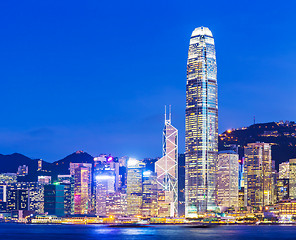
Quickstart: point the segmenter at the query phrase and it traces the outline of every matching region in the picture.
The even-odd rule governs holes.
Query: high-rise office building
[[[289,162],[284,162],[280,164],[279,165],[279,179],[289,179]]]
[[[147,171],[143,172],[143,191],[142,210],[142,216],[149,217],[153,217],[157,216],[157,208],[158,194],[157,179],[157,175],[151,171]]]
[[[188,55],[187,68],[186,103],[186,131],[185,135],[186,151],[185,155],[186,169],[185,196],[186,217],[197,217],[198,212],[204,212],[212,210],[216,208],[215,194],[216,190],[216,168],[218,149],[218,109],[217,86],[217,70],[215,49],[214,40],[212,33],[207,27],[199,27],[194,30],[191,36]]]
[[[95,164],[94,170],[95,182],[94,192],[95,198],[96,214],[99,216],[105,216],[109,214],[109,210],[108,205],[110,203],[110,199],[114,198],[117,203],[116,207],[119,207],[118,203],[120,202],[120,195],[115,194],[122,186],[120,174],[120,164],[117,158],[113,157],[110,155],[101,155],[98,157],[94,158]],[[117,212],[120,210],[118,209],[113,212]]]
[[[143,191],[142,187],[143,181],[143,170],[145,166],[146,165],[142,162],[138,160],[131,158],[128,161],[127,166],[128,170],[127,171],[127,215],[141,215],[142,202],[143,196],[142,197]]]
[[[44,185],[44,212],[46,212],[50,215],[64,216],[65,213],[64,208],[64,186],[62,185],[55,184],[51,184],[49,185]]]
[[[10,191],[11,190],[24,190],[28,191],[28,210],[30,210],[40,214],[43,213],[44,213],[44,185],[41,184],[36,182],[19,182],[11,184],[9,186]]]
[[[7,185],[0,185],[0,211],[6,210],[7,198]]]
[[[185,215],[185,154],[179,154],[178,159],[178,216],[180,217],[184,217]]]
[[[40,214],[40,213],[44,213],[44,185],[40,184],[36,182],[29,182],[27,183],[23,183],[24,184],[22,188],[23,189],[28,189],[29,199],[29,210],[33,211]],[[22,184],[21,183],[17,183],[20,184]]]
[[[239,155],[233,151],[229,150],[227,151],[223,151],[219,152],[218,158],[217,171],[217,202],[219,207],[223,208],[238,207],[239,203],[239,175]]]
[[[58,182],[59,184],[64,186],[64,205],[65,215],[69,215],[72,213],[72,209],[74,209],[74,177],[70,175],[58,175]]]
[[[92,164],[84,163],[70,163],[70,173],[74,175],[74,214],[89,214],[91,211],[91,198],[92,168]]]
[[[296,159],[290,159],[289,162],[289,198],[292,199],[296,199]]]
[[[243,156],[241,160],[240,158],[238,162],[239,162],[239,187],[238,187],[240,191],[243,187],[244,189],[244,159]]]
[[[178,212],[178,131],[171,123],[171,112],[170,111],[168,120],[165,112],[165,124],[163,132],[163,157],[158,160],[155,164],[155,170],[157,174],[158,189],[161,191],[167,191],[172,193],[168,194],[173,196],[173,199],[170,199],[170,204],[173,205],[174,213],[173,211],[173,216],[177,216]]]
[[[115,184],[114,186],[116,192],[120,187],[121,183],[119,170],[120,168],[120,164],[118,158],[114,157],[113,157],[110,155],[100,155],[99,157],[95,157],[94,160],[94,173],[96,176],[100,175],[106,170],[108,170],[113,171],[114,175]]]
[[[126,194],[121,192],[115,192],[113,193],[109,193],[106,198],[106,215],[109,216],[124,216],[126,212],[127,203],[126,202]]]
[[[107,199],[109,194],[111,194],[115,193],[115,175],[113,171],[107,171],[107,170],[102,172],[96,176],[96,215],[101,216],[107,216]]]
[[[245,205],[253,207],[260,208],[273,203],[274,195],[274,186],[272,175],[271,145],[267,143],[250,143],[244,148],[245,154],[245,164],[244,162],[245,170],[244,172],[245,176]]]
[[[22,210],[27,210],[29,209],[29,205],[28,190],[18,189],[11,189],[10,186],[7,190],[7,211]]]

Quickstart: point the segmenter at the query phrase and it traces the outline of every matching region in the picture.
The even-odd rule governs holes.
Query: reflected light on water
[[[151,229],[145,228],[146,229],[132,228],[129,228],[125,229],[120,229],[122,230],[121,233],[128,235],[149,235],[154,233],[155,232]]]

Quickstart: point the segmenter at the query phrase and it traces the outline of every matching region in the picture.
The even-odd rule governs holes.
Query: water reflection
[[[255,239],[266,240],[285,240],[296,239],[296,226],[223,226],[215,228],[203,229],[190,229],[183,226],[165,226],[167,225],[150,226],[146,228],[111,228],[107,226],[99,225],[42,225],[0,224],[0,240],[68,240],[138,240],[136,239],[145,240],[196,240],[251,240]]]

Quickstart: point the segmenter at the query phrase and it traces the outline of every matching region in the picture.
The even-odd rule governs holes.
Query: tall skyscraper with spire
[[[158,189],[164,193],[166,203],[170,204],[170,212],[169,216],[177,216],[178,212],[178,151],[178,131],[171,123],[171,106],[169,109],[169,116],[167,119],[166,110],[165,111],[165,124],[163,132],[163,157],[158,160],[155,164],[155,169],[157,176]]]
[[[207,27],[199,27],[194,30],[191,36],[188,54],[187,69],[186,102],[186,131],[185,135],[186,149],[185,163],[186,167],[185,186],[185,209],[187,217],[196,217],[199,212],[205,212],[216,208],[216,168],[218,149],[218,110],[217,87],[217,70],[215,49],[214,40],[212,33]]]

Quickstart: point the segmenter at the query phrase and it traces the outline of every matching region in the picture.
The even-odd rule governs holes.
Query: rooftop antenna
[[[169,105],[169,121],[171,124],[171,105]]]

